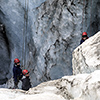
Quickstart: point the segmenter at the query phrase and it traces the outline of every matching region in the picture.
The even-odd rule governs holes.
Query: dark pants
[[[18,89],[18,83],[20,79],[21,81],[22,75],[21,75],[17,77],[17,82],[14,81],[14,89]]]
[[[14,82],[14,89],[18,89],[18,82]]]

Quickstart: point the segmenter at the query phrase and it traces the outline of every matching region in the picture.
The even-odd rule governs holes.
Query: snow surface
[[[79,74],[71,76],[65,76],[60,79],[46,82],[42,83],[35,87],[30,89],[29,91],[25,91],[18,89],[8,89],[0,88],[0,99],[3,100],[100,100],[100,77],[99,79],[100,74],[100,70],[97,70],[92,73],[90,74]]]

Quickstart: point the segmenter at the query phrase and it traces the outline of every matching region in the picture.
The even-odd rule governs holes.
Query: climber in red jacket
[[[87,33],[85,32],[82,33],[82,38],[80,42],[81,45],[86,39],[88,39]]]

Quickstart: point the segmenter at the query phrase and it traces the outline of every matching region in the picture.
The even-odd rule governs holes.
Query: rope
[[[90,7],[91,5],[90,16],[90,23],[89,28],[90,26],[89,31],[90,35],[91,33],[91,29],[92,25],[91,27],[92,21],[92,14],[91,16],[92,12],[92,4],[93,6],[92,0],[91,0]]]
[[[28,19],[28,12],[29,0],[25,0],[25,10],[24,19],[24,23],[23,36],[23,40],[22,53],[22,64],[23,68],[25,68],[26,62],[26,49],[27,37],[27,33]]]
[[[25,40],[25,63],[26,63],[26,59],[27,55],[26,51],[27,45],[27,35],[28,23],[28,10],[29,0],[27,0],[26,5],[26,27]],[[25,65],[26,65],[27,64],[25,64]]]
[[[85,13],[84,15],[85,11],[85,5],[86,1],[84,0],[83,1],[83,7],[82,18],[82,31],[83,33],[84,29],[83,25],[84,27],[84,17]]]

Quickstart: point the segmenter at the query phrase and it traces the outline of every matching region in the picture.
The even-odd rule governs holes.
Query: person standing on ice
[[[31,85],[30,79],[29,76],[29,71],[25,69],[25,70],[22,71],[23,75],[22,82],[22,90],[28,91],[32,86]]]
[[[20,61],[17,57],[15,60],[14,58],[14,63],[13,72],[14,84],[14,89],[17,89],[18,87],[18,83],[20,79],[21,81],[22,75],[23,77],[22,70],[20,67]]]
[[[85,32],[82,33],[82,38],[80,42],[81,45],[86,39],[88,39],[87,33]]]

